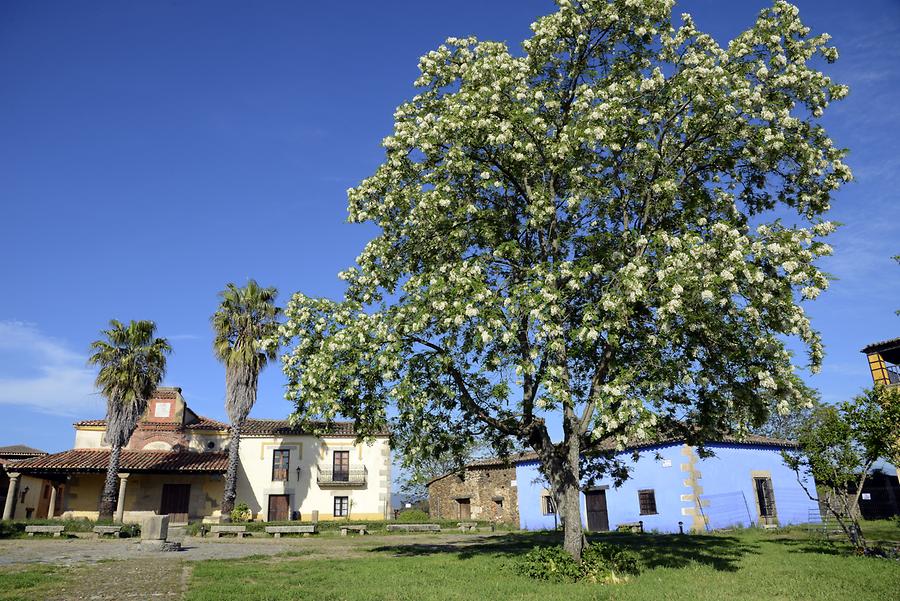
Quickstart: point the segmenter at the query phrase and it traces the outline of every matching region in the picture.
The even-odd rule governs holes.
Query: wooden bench
[[[306,525],[286,526],[265,526],[265,532],[269,534],[273,534],[275,538],[280,538],[284,534],[301,534],[304,536],[308,536],[317,533],[317,524],[310,524]]]
[[[224,534],[235,534],[239,538],[243,538],[247,534],[246,530],[246,526],[220,525],[215,525],[211,527],[210,532],[216,538],[220,538]]]
[[[29,537],[33,537],[35,533],[44,534],[52,534],[53,537],[60,537],[66,527],[59,525],[27,525],[25,531]]]
[[[387,526],[387,531],[414,532],[441,532],[441,527],[437,524],[391,524]]]
[[[351,530],[356,532],[361,535],[365,535],[368,534],[368,525],[342,525],[340,529],[340,536],[346,536]]]
[[[477,522],[461,522],[457,524],[457,525],[460,530],[464,532],[469,532],[477,530]]]
[[[92,532],[97,535],[97,538],[107,535],[112,535],[117,538],[121,536],[121,527],[113,525],[99,525],[93,527]]]

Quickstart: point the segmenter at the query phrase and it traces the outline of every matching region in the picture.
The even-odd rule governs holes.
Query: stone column
[[[17,486],[20,473],[11,472],[8,474],[10,481],[2,518],[4,520],[12,519],[14,515],[15,499],[17,492]]]
[[[57,488],[56,484],[51,482],[50,500],[49,503],[48,513],[47,517],[51,518],[55,517],[55,508],[57,496]]]
[[[125,499],[127,484],[127,480],[130,475],[129,473],[120,473],[118,475],[120,482],[115,518],[115,523],[122,523],[124,515]]]

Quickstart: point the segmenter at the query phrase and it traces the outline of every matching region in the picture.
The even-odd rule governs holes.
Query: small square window
[[[552,515],[556,514],[556,507],[552,497],[546,494],[542,495],[541,502],[541,506],[543,515]]]
[[[655,499],[655,491],[652,489],[638,490],[640,513],[640,515],[653,515],[657,514],[657,511]]]
[[[338,497],[334,497],[334,517],[347,517],[349,514],[349,498],[345,496],[340,496]]]

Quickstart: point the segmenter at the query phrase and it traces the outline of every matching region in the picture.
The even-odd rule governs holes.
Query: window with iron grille
[[[285,449],[277,449],[273,451],[272,481],[287,481],[289,472],[289,450]]]
[[[657,514],[657,511],[655,499],[655,491],[652,489],[638,490],[640,511],[640,515],[650,515]]]
[[[349,498],[345,496],[340,496],[338,497],[334,497],[334,517],[347,517],[349,514]]]
[[[543,515],[551,515],[556,514],[556,507],[552,497],[549,495],[543,495],[541,503]]]

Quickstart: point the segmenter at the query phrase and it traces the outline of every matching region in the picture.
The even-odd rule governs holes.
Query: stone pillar
[[[57,488],[56,484],[51,482],[51,488],[49,505],[47,518],[51,518],[55,517],[55,508],[57,496]]]
[[[14,517],[15,499],[17,492],[18,480],[21,474],[13,472],[8,473],[10,481],[2,518],[4,520],[12,519]]]
[[[128,473],[120,473],[118,476],[120,480],[119,490],[116,509],[115,518],[115,523],[122,523],[124,515],[125,499],[128,477],[131,475]]]

